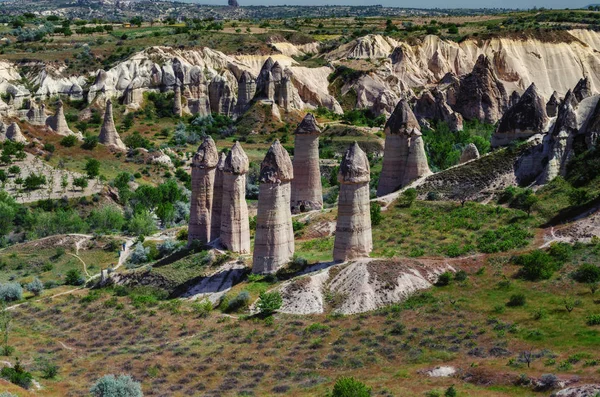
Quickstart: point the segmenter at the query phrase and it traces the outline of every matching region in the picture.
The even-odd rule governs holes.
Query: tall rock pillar
[[[372,250],[372,237],[370,211],[370,168],[367,156],[356,142],[346,151],[341,164],[338,179],[340,186],[338,209],[338,214],[334,246],[334,261],[345,261],[356,258],[367,257]]]
[[[250,253],[250,241],[249,220],[247,203],[245,198],[246,192],[246,174],[249,168],[249,163],[248,158],[238,141],[237,141],[232,148],[225,161],[223,172],[223,202],[221,218],[221,244],[227,249],[233,252],[240,253]]]
[[[295,133],[295,145],[293,162],[294,172],[294,178],[292,182],[291,205],[292,212],[296,213],[313,210],[317,210],[323,207],[321,176],[319,164],[319,136],[321,132],[312,114],[307,114],[296,130]]]
[[[191,244],[195,239],[204,244],[209,242],[211,238],[211,218],[216,168],[219,157],[217,149],[213,140],[209,135],[199,147],[192,161],[192,192],[189,224],[188,233],[188,243]]]
[[[178,83],[175,88],[174,104],[173,111],[174,115],[178,117],[182,117],[183,113],[182,101],[181,96],[182,96],[181,89],[180,85]]]
[[[222,211],[223,193],[223,171],[225,163],[226,155],[221,152],[215,173],[215,178],[213,192],[213,202],[211,216],[211,241],[220,237]]]
[[[290,208],[291,190],[291,181],[293,177],[293,166],[289,155],[277,139],[269,149],[261,165],[259,194],[255,243],[253,259],[253,273],[274,273],[292,258],[294,251],[294,235]]]
[[[117,131],[114,123],[112,102],[109,98],[106,103],[106,108],[103,123],[100,130],[99,139],[99,143],[100,143],[112,149],[125,151],[127,148],[125,144],[122,141]]]

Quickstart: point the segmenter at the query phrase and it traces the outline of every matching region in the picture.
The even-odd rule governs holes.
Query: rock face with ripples
[[[276,272],[282,266],[290,261],[294,253],[294,234],[293,230],[290,205],[291,193],[291,182],[294,177],[292,162],[288,153],[279,142],[275,141],[267,153],[261,165],[256,233],[253,260],[253,272],[263,274]]]
[[[340,167],[338,178],[340,185],[338,211],[333,256],[335,261],[345,261],[357,258],[368,257],[373,248],[370,212],[370,168],[367,156],[356,142],[346,151]]]
[[[221,223],[222,212],[223,192],[224,169],[226,157],[225,153],[221,153],[217,165],[215,172],[215,179],[213,191],[213,202],[211,214],[211,241],[220,237]]]
[[[221,244],[230,251],[238,253],[250,253],[250,235],[248,209],[245,197],[246,193],[246,177],[249,167],[249,162],[247,156],[239,142],[236,142],[227,156],[224,164],[223,173],[223,195],[220,232]]]
[[[192,192],[188,233],[188,243],[191,244],[195,241],[205,244],[211,241],[211,220],[214,192],[215,175],[219,157],[216,146],[212,138],[208,136],[199,147],[192,161],[192,170],[191,174],[192,184]]]
[[[313,115],[308,113],[295,131],[295,145],[293,162],[294,172],[294,178],[292,182],[291,203],[292,212],[295,213],[321,209],[323,206],[323,200],[320,167],[319,164],[319,136],[321,132]]]

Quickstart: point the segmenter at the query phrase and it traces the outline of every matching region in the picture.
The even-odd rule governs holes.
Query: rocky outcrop
[[[26,114],[27,119],[29,124],[33,125],[40,126],[46,125],[47,116],[45,112],[45,104],[42,103],[38,108],[34,101],[30,101],[30,105],[29,109]]]
[[[46,122],[46,126],[54,132],[59,135],[65,136],[75,134],[70,129],[67,123],[64,113],[63,103],[60,99],[56,105],[56,111],[54,115],[47,118]]]
[[[23,143],[27,143],[28,141],[22,133],[20,128],[18,124],[16,122],[12,122],[7,128],[5,134],[6,139],[14,142]]]
[[[106,103],[105,113],[99,136],[99,143],[104,145],[113,150],[126,151],[127,147],[126,146],[121,139],[117,131],[114,123],[112,102],[109,98]]]
[[[211,232],[210,237],[212,242],[213,241],[220,237],[222,211],[223,195],[223,191],[224,169],[226,157],[225,153],[221,153],[216,167],[213,194],[213,199],[211,215]]]
[[[560,103],[560,100],[557,92],[555,90],[546,105],[546,112],[549,118],[550,117],[556,117],[557,115],[558,107]]]
[[[461,155],[460,162],[460,164],[463,164],[469,161],[474,160],[479,158],[480,156],[479,152],[475,144],[471,143],[466,146]]]
[[[600,134],[600,100],[598,102],[588,118],[587,119],[583,132],[585,136],[585,140],[588,147],[589,148],[596,146],[599,140]]]
[[[338,212],[333,255],[335,261],[344,261],[368,256],[373,249],[370,213],[370,168],[367,156],[355,141],[347,151],[343,157],[338,176],[338,180],[340,184]]]
[[[551,397],[597,397],[600,393],[600,384],[586,384],[588,385],[573,386],[563,389],[552,394]]]
[[[496,123],[502,116],[508,104],[508,96],[505,88],[503,84],[498,78],[493,70],[492,65],[488,57],[484,55],[480,55],[471,73],[463,77],[457,85],[449,87],[447,96],[449,105],[463,116],[467,120],[477,119],[484,122],[492,124]]]
[[[509,99],[508,107],[511,107],[515,105],[520,100],[521,96],[517,91],[513,91]]]
[[[233,116],[235,110],[236,98],[234,89],[227,79],[222,75],[216,75],[211,81],[208,87],[210,107],[212,112],[229,116]]]
[[[293,166],[288,153],[279,142],[275,141],[267,153],[261,165],[259,194],[253,263],[253,272],[262,274],[275,272],[292,258],[294,251],[294,235],[290,207],[291,181],[293,177]]]
[[[241,76],[238,83],[238,96],[236,108],[236,113],[239,115],[243,114],[249,107],[257,89],[256,83],[253,77],[248,71],[244,71]]]
[[[425,91],[416,102],[414,112],[415,115],[418,120],[424,119],[444,122],[447,123],[451,131],[463,131],[463,119],[461,115],[453,111],[447,103],[443,93],[437,89],[430,91]]]
[[[401,100],[388,120],[384,129],[386,137],[382,170],[376,195],[381,196],[391,193],[408,184],[412,181],[430,173],[425,152],[424,145],[418,123],[406,100]]]
[[[573,93],[577,101],[580,102],[584,99],[589,97],[592,96],[592,92],[591,83],[588,77],[586,77],[579,80],[579,81],[573,90]]]
[[[215,144],[212,138],[208,135],[199,147],[192,160],[191,183],[192,181],[192,194],[190,204],[190,215],[188,231],[188,244],[192,244],[195,240],[204,245],[211,240],[211,218],[214,193],[214,186],[216,169],[219,159],[219,155]]]
[[[308,113],[295,131],[295,145],[293,161],[294,177],[291,187],[291,207],[292,213],[302,212],[321,209],[323,204],[321,177],[319,162],[319,136],[321,132],[313,115]]]
[[[238,253],[250,253],[250,241],[249,220],[247,203],[245,198],[246,192],[246,174],[249,168],[249,163],[248,158],[239,142],[236,142],[227,156],[224,165],[223,174],[223,198],[221,220],[221,244],[230,251]]]
[[[532,135],[544,132],[548,119],[545,104],[534,83],[532,83],[522,96],[518,103],[507,111],[502,118],[492,138],[492,147],[504,146],[517,139],[522,139],[531,137]]]
[[[173,114],[177,117],[182,117],[183,113],[183,109],[181,95],[182,97],[181,91],[181,87],[177,84],[174,91],[174,99]]]

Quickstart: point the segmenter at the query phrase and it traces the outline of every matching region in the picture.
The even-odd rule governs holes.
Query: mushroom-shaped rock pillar
[[[362,257],[368,257],[373,248],[370,212],[370,168],[367,156],[356,142],[346,151],[341,164],[338,176],[340,186],[338,210],[333,257],[335,261],[345,261]]]
[[[114,150],[126,151],[127,147],[122,141],[117,131],[114,123],[112,102],[109,98],[106,103],[106,108],[103,123],[100,131],[99,138],[99,142],[104,145]]]
[[[225,153],[221,153],[217,165],[215,173],[215,178],[213,192],[213,202],[211,216],[211,235],[210,233],[211,241],[220,237],[222,211],[223,193],[223,181],[224,177],[223,173],[226,157]]]
[[[291,205],[292,212],[295,213],[322,209],[323,205],[323,200],[320,167],[319,166],[319,135],[321,132],[313,115],[309,113],[299,125],[295,132],[295,145],[293,162],[294,172],[294,178],[292,182]]]
[[[192,182],[192,192],[188,233],[188,243],[191,244],[195,241],[205,244],[211,240],[211,219],[216,168],[219,160],[219,155],[215,144],[212,138],[208,136],[199,147],[192,161],[192,170],[191,174]]]
[[[220,233],[221,233],[221,244],[227,249],[233,252],[240,253],[250,253],[250,241],[249,220],[247,203],[245,198],[246,192],[246,174],[249,168],[249,163],[248,158],[241,146],[239,142],[236,142],[227,156],[224,164],[223,175],[223,196]]]
[[[294,237],[290,207],[291,191],[291,182],[293,178],[293,166],[289,154],[277,139],[269,149],[261,165],[259,193],[255,242],[253,257],[253,272],[263,274],[275,273],[281,266],[289,262],[294,253]]]

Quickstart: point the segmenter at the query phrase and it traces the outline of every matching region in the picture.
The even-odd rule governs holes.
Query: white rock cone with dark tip
[[[275,273],[279,268],[290,261],[294,253],[294,236],[290,206],[291,184],[294,175],[292,162],[288,153],[279,142],[275,141],[267,153],[261,165],[257,220],[253,261],[253,272],[263,274]]]
[[[103,123],[100,131],[99,138],[99,143],[100,143],[114,150],[125,151],[128,149],[121,139],[117,131],[114,123],[112,102],[109,98],[106,103],[106,108]]]
[[[480,156],[479,152],[475,144],[471,143],[466,146],[461,155],[460,162],[458,163],[462,164],[472,160],[478,159]]]
[[[41,104],[38,108],[32,100],[30,106],[30,107],[26,115],[29,123],[33,125],[41,126],[46,125],[47,117],[45,110],[45,104]]]
[[[294,178],[292,182],[291,205],[292,212],[296,213],[314,210],[318,210],[323,208],[323,201],[321,177],[319,162],[319,136],[321,132],[313,115],[308,113],[295,131],[295,145],[293,161],[294,171]]]
[[[16,122],[12,122],[7,128],[5,136],[6,136],[6,139],[14,142],[21,143],[27,143],[28,141],[22,133],[20,128],[18,124]]]
[[[346,152],[342,161],[338,175],[340,186],[338,210],[333,257],[335,261],[345,261],[357,258],[368,257],[373,248],[370,212],[370,168],[367,156],[355,142]]]
[[[215,178],[213,192],[213,202],[211,216],[211,241],[213,241],[220,237],[222,211],[223,193],[223,180],[224,176],[223,173],[226,157],[225,153],[221,153],[217,165],[215,173]]]
[[[415,180],[430,173],[425,152],[419,124],[407,101],[403,99],[398,104],[387,122],[384,130],[386,137],[382,170],[377,191],[377,196],[383,196],[393,192]]]
[[[59,135],[66,136],[75,134],[70,129],[68,125],[65,117],[64,112],[63,102],[59,100],[56,106],[56,111],[54,115],[47,118],[46,122],[46,126],[54,132]]]
[[[223,173],[223,201],[221,219],[221,244],[228,250],[233,252],[246,254],[250,252],[250,238],[249,217],[247,203],[245,198],[246,192],[246,174],[249,168],[249,163],[248,158],[239,142],[236,142],[227,156],[224,166]]]
[[[205,244],[211,241],[211,219],[216,168],[219,160],[219,155],[213,139],[209,136],[202,142],[192,160],[192,170],[191,174],[192,182],[192,192],[190,208],[190,217],[188,231],[188,243],[191,244],[195,241]]]

